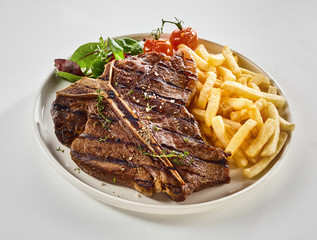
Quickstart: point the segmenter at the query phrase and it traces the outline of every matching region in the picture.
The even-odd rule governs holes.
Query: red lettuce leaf
[[[56,59],[54,60],[55,64],[55,68],[56,67],[58,71],[70,73],[74,75],[81,76],[85,76],[80,67],[76,62],[70,60],[64,59]]]

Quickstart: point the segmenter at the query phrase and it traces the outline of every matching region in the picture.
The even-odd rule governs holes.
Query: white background
[[[1,72],[0,121],[0,239],[190,239],[316,239],[317,189],[316,185],[317,153],[316,129],[317,45],[316,29],[317,17],[317,1],[210,1],[87,1],[1,1],[0,3],[0,68]],[[203,213],[181,216],[164,216],[141,214],[118,209],[99,202],[86,195],[63,178],[51,164],[39,146],[33,128],[33,105],[40,86],[54,67],[53,62],[54,58],[68,57],[80,44],[98,40],[99,36],[107,37],[142,32],[149,32],[160,25],[160,18],[172,19],[175,15],[197,30],[200,37],[222,44],[226,44],[255,62],[266,70],[277,80],[288,98],[296,128],[293,137],[293,142],[285,162],[271,178],[243,197],[235,201]]]

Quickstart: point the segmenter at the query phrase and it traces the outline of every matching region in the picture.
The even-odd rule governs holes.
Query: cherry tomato
[[[170,41],[172,45],[174,50],[177,50],[177,46],[180,44],[184,44],[193,50],[197,47],[198,41],[197,33],[194,29],[190,27],[186,27],[186,28],[179,29],[175,29],[171,34],[170,37]]]
[[[167,39],[163,39],[161,38],[157,40],[155,39],[151,39],[147,40],[144,44],[143,51],[145,52],[149,52],[156,51],[154,52],[164,53],[169,56],[172,56],[173,54],[173,49],[171,44]]]

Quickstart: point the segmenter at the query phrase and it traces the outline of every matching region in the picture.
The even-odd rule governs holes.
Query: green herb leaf
[[[78,76],[67,72],[55,71],[55,74],[60,77],[64,78],[72,82],[76,82],[78,80],[82,78],[82,76]]]
[[[106,57],[106,51],[101,47],[104,47],[104,43],[97,42],[93,42],[91,43],[87,43],[79,47],[73,54],[70,60],[78,63],[85,75],[89,74],[89,72],[93,63],[97,60],[101,60]]]
[[[59,147],[55,150],[62,152],[63,154],[64,152],[64,150]]]
[[[122,47],[125,54],[126,53],[132,55],[137,55],[143,52],[143,41],[139,41],[129,38],[121,38],[123,39],[118,39],[114,40],[118,43],[118,45]]]
[[[107,140],[108,136],[104,137],[106,138],[99,138],[99,140],[97,141],[101,142],[105,142]]]
[[[118,44],[115,40],[109,37],[108,38],[108,43],[113,54],[116,60],[120,60],[124,59],[124,57],[123,48],[119,45]]]
[[[92,65],[91,68],[92,73],[91,77],[94,78],[96,78],[100,76],[104,71],[105,65],[108,62],[101,60],[95,60]]]

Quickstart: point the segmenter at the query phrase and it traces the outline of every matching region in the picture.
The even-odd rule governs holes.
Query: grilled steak
[[[191,114],[187,111],[186,106],[190,103],[197,79],[195,64],[187,51],[179,51],[170,57],[157,53],[148,53],[137,56],[130,56],[122,60],[113,61],[106,65],[103,75],[98,79],[83,78],[70,86],[58,92],[51,111],[55,127],[55,133],[60,142],[70,147],[72,159],[82,170],[99,179],[108,182],[113,181],[135,189],[144,194],[150,196],[157,192],[166,192],[174,201],[183,201],[191,193],[213,185],[230,182],[227,159],[228,155],[220,149],[208,145],[204,140],[197,123]]]

